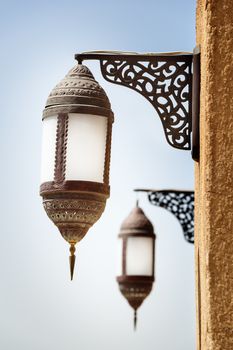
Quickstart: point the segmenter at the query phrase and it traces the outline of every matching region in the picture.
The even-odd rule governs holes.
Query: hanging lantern
[[[91,226],[99,219],[105,208],[106,201],[109,196],[109,173],[111,142],[111,134],[113,119],[113,113],[107,95],[95,79],[90,71],[85,65],[77,64],[52,91],[47,100],[43,115],[42,165],[40,194],[43,198],[44,208],[48,216],[58,228],[62,236],[70,245],[70,262],[71,280],[73,275],[75,260],[75,245],[84,237]]]
[[[137,205],[131,212],[127,218],[122,223],[118,237],[120,264],[117,279],[120,291],[134,310],[134,327],[136,330],[137,314],[137,310],[140,306],[146,297],[150,294],[154,280],[154,262],[155,242],[156,236],[152,224],[145,215],[141,208]]]

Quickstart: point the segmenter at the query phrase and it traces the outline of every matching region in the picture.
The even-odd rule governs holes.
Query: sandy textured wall
[[[197,305],[198,321],[197,350],[233,350],[233,344],[233,0],[197,0],[197,42],[201,47],[201,119],[200,124],[201,140],[200,163],[196,167],[196,201],[195,224],[197,287]]]

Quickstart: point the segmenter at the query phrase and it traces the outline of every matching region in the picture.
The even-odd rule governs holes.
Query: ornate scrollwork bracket
[[[147,192],[147,194],[149,201],[152,205],[158,206],[166,209],[176,216],[180,223],[182,227],[185,240],[190,243],[194,243],[194,191],[162,190],[156,190],[138,189],[134,190],[140,192]]]
[[[162,123],[165,135],[168,142],[173,147],[184,150],[191,150],[192,116],[192,88],[193,74],[192,69],[193,57],[193,53],[163,53],[159,54],[153,53],[146,54],[109,52],[100,52],[90,52],[74,55],[80,64],[84,60],[99,60],[102,74],[105,79],[109,82],[127,87],[136,91],[145,97],[153,106],[159,116]],[[194,73],[199,75],[199,72]]]

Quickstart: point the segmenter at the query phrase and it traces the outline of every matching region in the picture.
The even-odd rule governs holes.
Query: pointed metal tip
[[[71,281],[73,280],[74,270],[75,265],[75,261],[76,257],[74,253],[75,253],[75,244],[71,243],[70,250],[71,255],[69,256],[70,270]]]
[[[74,270],[75,262],[75,255],[69,257],[70,263],[70,270],[71,282],[73,279]]]
[[[136,331],[137,325],[137,310],[134,310],[134,331]]]

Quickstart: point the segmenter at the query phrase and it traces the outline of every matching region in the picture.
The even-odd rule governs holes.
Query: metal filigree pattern
[[[71,200],[73,199],[65,200],[61,200],[63,199],[57,200],[53,199],[51,200],[44,200],[43,204],[46,211],[50,219],[56,224],[67,222],[68,223],[72,222],[73,223],[77,222],[86,223],[91,226],[97,221],[104,210],[105,206],[105,202],[100,202],[92,200]]]
[[[131,307],[132,307],[136,310],[139,308],[145,299],[150,293],[152,289],[152,283],[144,284],[142,282],[141,286],[140,284],[131,283],[133,284],[123,284],[119,283],[119,287],[122,294],[127,300]]]
[[[128,87],[142,94],[153,106],[161,119],[167,141],[172,146],[176,148],[187,150],[191,149],[190,135],[191,133],[191,94],[192,74],[191,70],[192,60],[192,56],[160,56],[152,57],[148,56],[144,59],[137,58],[137,56],[125,57],[122,55],[118,57],[113,56],[106,59],[100,59],[101,70],[103,76],[107,81]]]
[[[164,208],[168,210],[176,216],[180,223],[183,229],[184,237],[189,243],[194,243],[194,192],[190,191],[183,191],[185,192],[179,191],[166,190],[162,191],[154,191],[148,192],[148,198],[151,204]]]
[[[96,199],[72,199],[72,194],[70,194],[69,198],[61,199],[63,198],[57,199],[44,199],[43,202],[44,208],[48,216],[51,220],[58,228],[60,232],[64,239],[71,243],[76,243],[82,239],[85,235],[90,227],[99,219],[103,212],[105,208],[105,202],[96,196]]]

